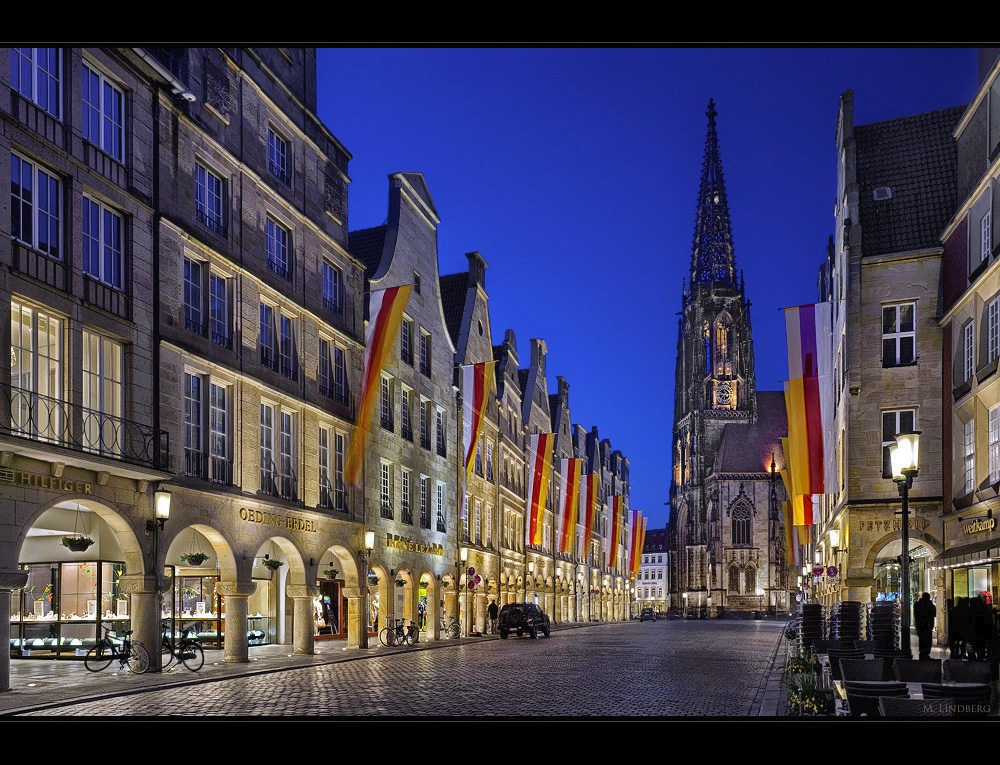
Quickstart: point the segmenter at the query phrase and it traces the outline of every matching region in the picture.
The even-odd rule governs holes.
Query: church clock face
[[[724,408],[730,408],[732,405],[732,387],[730,383],[726,382],[718,383],[716,398],[717,406]]]

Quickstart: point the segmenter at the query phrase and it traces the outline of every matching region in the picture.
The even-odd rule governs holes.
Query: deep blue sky
[[[834,142],[839,95],[848,88],[855,91],[855,125],[969,103],[978,84],[976,49],[320,49],[318,56],[319,116],[350,152],[349,222],[351,230],[378,225],[387,218],[388,174],[401,171],[423,172],[440,216],[439,265],[442,274],[467,270],[466,252],[479,250],[486,259],[493,342],[498,345],[506,328],[514,329],[523,366],[527,366],[530,337],[547,340],[549,392],[560,374],[569,382],[572,422],[593,426],[631,461],[632,509],[641,509],[655,528],[667,523],[675,357],[682,280],[688,272],[710,97],[714,99],[738,268],[743,269],[751,308],[758,390],[777,390],[786,373],[784,330],[778,308],[815,301],[817,274],[833,224],[836,160]]]

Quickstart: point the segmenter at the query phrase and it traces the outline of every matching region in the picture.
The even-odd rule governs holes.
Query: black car
[[[541,631],[547,639],[550,635],[550,621],[548,616],[533,603],[521,602],[519,603],[508,603],[501,608],[499,615],[499,629],[501,638],[506,639],[513,630],[519,637],[526,633],[535,639]]]
[[[657,616],[652,608],[642,608],[640,615],[640,621],[642,622],[648,620],[657,621]]]

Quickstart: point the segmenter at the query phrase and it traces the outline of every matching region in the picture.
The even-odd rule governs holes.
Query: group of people
[[[998,657],[999,648],[993,644],[1000,636],[1000,611],[991,607],[984,596],[970,598],[959,598],[949,613],[949,641],[952,659],[991,660]]]

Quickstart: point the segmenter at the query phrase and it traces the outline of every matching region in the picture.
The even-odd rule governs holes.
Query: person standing
[[[924,592],[921,598],[914,606],[914,619],[918,637],[919,659],[930,659],[930,655],[933,625],[936,617],[936,608],[932,602],[929,593]]]
[[[494,634],[497,632],[497,622],[499,610],[495,600],[491,600],[488,609],[488,613],[491,625],[491,628]]]

